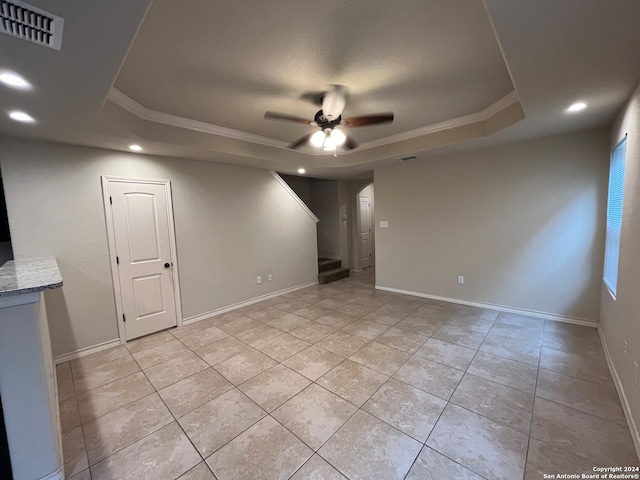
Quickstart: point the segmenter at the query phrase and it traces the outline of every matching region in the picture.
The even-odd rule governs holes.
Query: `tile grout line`
[[[440,413],[437,420],[434,423],[434,425],[426,439],[423,445],[423,449],[425,448],[429,448],[441,455],[442,455],[449,459],[455,463],[481,477],[486,479],[485,477],[465,466],[453,459],[441,452],[432,447],[427,445],[428,441],[432,434],[445,411],[448,406],[453,403],[450,400],[453,396],[464,376],[473,362],[479,351],[479,346],[469,364],[465,370],[463,375],[451,395],[446,401],[446,405],[445,406]],[[406,475],[408,475],[411,470],[410,468]],[[488,333],[488,331],[483,338],[484,339]],[[414,464],[417,459],[419,456],[414,460]],[[421,451],[420,453],[422,453],[422,449]],[[494,322],[495,324],[495,319]],[[455,405],[457,404],[452,404]],[[471,412],[474,413],[476,412]],[[413,464],[412,467],[413,469]]]
[[[312,449],[314,448],[309,447],[313,452],[309,458],[307,458],[297,470],[289,475],[294,475],[298,470],[304,466],[306,462],[310,460],[317,452],[325,444],[339,431],[343,428],[346,423],[357,413],[361,410],[365,413],[372,416],[390,427],[395,430],[406,436],[415,440],[417,440],[410,435],[406,434],[384,420],[379,418],[375,415],[368,412],[363,408],[370,399],[377,394],[384,385],[386,385],[396,372],[408,361],[415,356],[417,358],[424,358],[415,353],[431,338],[433,338],[433,335],[443,326],[447,324],[446,322],[450,320],[453,312],[446,321],[439,325],[437,329],[429,335],[426,338],[418,348],[411,352],[411,351],[408,352],[399,348],[395,347],[391,345],[382,344],[397,351],[402,352],[405,354],[409,355],[409,358],[394,370],[394,372],[390,375],[385,374],[387,373],[380,372],[374,368],[370,367],[365,364],[361,364],[352,359],[351,361],[365,368],[369,368],[383,375],[387,378],[381,385],[377,387],[373,393],[363,402],[361,406],[354,405],[356,408],[355,412],[348,418],[342,424],[317,450]],[[310,379],[306,379],[312,382],[303,389],[271,410],[271,412],[268,412],[264,409],[258,405],[258,406],[266,415],[264,416],[269,416],[273,419],[280,425],[301,441],[302,440],[290,431],[274,417],[272,415],[273,411],[274,412],[283,405],[300,394],[312,385],[317,385],[321,388],[326,389],[326,388],[316,382],[318,380],[332,371],[340,365],[344,363],[345,360],[349,359],[358,352],[367,347],[371,343],[376,341],[376,339],[385,333],[391,328],[392,328],[405,318],[411,315],[424,305],[425,301],[419,306],[415,307],[410,313],[405,314],[402,318],[392,325],[379,323],[374,320],[365,319],[364,317],[371,313],[371,312],[358,316],[356,321],[371,321],[380,325],[385,325],[386,329],[375,337],[371,339],[360,336],[356,334],[357,337],[366,340],[366,343],[353,352],[349,357],[343,358],[341,362],[337,365],[332,368],[317,379],[313,381]],[[450,400],[457,390],[462,380],[467,373],[470,367],[480,351],[480,348],[489,334],[491,330],[495,324],[496,320],[494,320],[491,328],[484,334],[483,339],[479,347],[475,348],[475,352],[471,360],[463,371],[462,369],[463,375],[457,383],[453,390],[453,392],[446,401],[446,405],[440,413],[437,420],[432,424],[434,425],[425,442],[418,441],[418,443],[422,443],[422,446],[415,459],[408,471],[406,475],[408,475],[420,454],[425,448],[430,448],[426,444],[431,436],[435,427],[440,420],[444,411],[449,404],[457,405]],[[544,336],[543,341],[540,346],[538,350],[538,355],[536,375],[536,380],[534,388],[534,395],[533,393],[534,400],[534,404],[533,408],[535,410],[535,401],[539,398],[543,398],[537,396],[538,384],[539,380],[540,370],[547,370],[541,367],[541,352],[544,347]],[[207,365],[207,369],[210,368],[215,371],[215,367],[207,362],[198,354],[192,349],[182,342],[180,338],[175,337],[172,332],[169,332],[175,339],[179,340],[181,344],[187,348],[189,352],[195,354],[197,358],[203,361]],[[526,472],[526,466],[528,459],[528,455],[530,442],[531,438],[536,438],[531,436],[531,430],[533,423],[533,410],[532,411],[532,415],[531,419],[529,423],[529,433],[528,438],[527,451],[525,455],[525,467],[524,472]],[[130,352],[129,353],[135,360],[138,367],[143,374],[147,380],[152,386],[154,393],[159,395],[159,391],[153,385],[147,375],[146,371],[141,368],[140,369],[140,365]],[[616,423],[604,418],[591,414],[587,412],[582,412],[581,410],[556,402],[551,401],[553,400],[547,400],[549,401],[580,412],[596,417],[615,424]],[[170,413],[173,419],[180,427],[183,434],[186,435],[189,440],[195,449],[195,446],[180,424],[177,417],[169,410]],[[280,336],[284,335],[284,333],[288,333],[291,335],[289,331],[285,331],[271,325],[262,320],[254,319],[259,322],[263,325],[267,325],[273,328],[275,328],[281,331]],[[561,372],[556,372],[553,370],[548,370],[549,371],[570,377],[574,378],[598,385],[602,385],[597,382],[590,382],[589,380],[585,380],[578,377],[574,377],[571,375],[567,375]],[[517,360],[507,357],[502,356],[487,352],[482,353],[500,358],[505,359],[519,363],[522,363]],[[236,337],[235,338],[235,334],[228,334],[232,337],[246,345],[251,348],[264,354],[264,352],[262,352],[256,348],[258,346],[262,344],[254,346],[247,344],[241,340]],[[305,349],[314,346],[323,350],[327,350],[317,345],[322,339],[320,339],[315,342],[308,342],[307,340],[301,339],[303,340],[309,343],[309,345]],[[152,368],[180,357],[180,355],[175,356],[177,357],[170,358],[164,361],[154,365],[150,366],[146,368]],[[464,409],[498,424],[502,423],[491,419],[481,414],[477,414],[469,410],[464,407],[459,407]],[[275,366],[282,365],[286,368],[290,368],[282,363],[288,359],[279,360],[273,359],[277,362]],[[235,436],[235,437],[225,444],[226,445],[257,423],[257,422],[251,426],[246,429],[242,432]],[[74,386],[74,398],[77,406],[78,404],[77,399],[78,395],[75,389],[75,384]],[[239,389],[239,385],[237,386],[231,382],[233,386],[233,388],[245,395],[247,395]],[[327,390],[332,394],[350,403],[349,401],[331,391]],[[75,379],[70,365],[69,366],[71,373],[71,379],[73,383]],[[405,384],[424,392],[426,391],[421,389],[410,384]],[[303,349],[286,358],[291,358],[299,353],[304,350]],[[452,369],[449,365],[435,361],[435,363],[446,366]],[[333,332],[341,331],[349,325],[346,325],[339,329]],[[161,397],[160,397],[164,405],[168,410],[168,406]],[[81,427],[86,424],[80,418]],[[185,379],[195,375],[200,372],[197,372],[187,377],[184,377]],[[204,460],[204,458],[196,448],[196,450],[201,458]],[[255,378],[255,376],[259,375],[267,370],[265,370],[250,378]],[[405,332],[410,333],[410,330],[399,329]],[[453,345],[460,345],[452,342],[445,342]],[[390,300],[382,305],[385,305],[395,300]],[[483,377],[479,377],[490,382],[493,382],[493,380],[484,379]],[[371,311],[375,311],[382,307],[378,306],[378,307]],[[96,417],[96,419],[93,419],[86,423],[93,421],[101,417]],[[515,388],[506,385],[502,385],[508,388]],[[459,346],[470,348],[464,344]],[[200,406],[196,407],[190,411],[200,408],[201,404]],[[171,384],[164,387],[165,388],[176,383],[176,382]],[[84,429],[83,432],[83,441],[85,441],[84,436]],[[331,309],[336,312],[339,312],[339,310]],[[526,363],[522,365],[530,365],[532,364]],[[114,382],[109,382],[104,385],[107,385]],[[249,381],[252,379],[247,379],[244,381]],[[145,435],[145,437],[149,435],[154,432]],[[216,451],[225,446],[223,445]],[[86,451],[86,442],[85,444],[85,453]],[[427,394],[434,395],[430,393],[426,392]],[[256,403],[249,398],[254,404]],[[499,381],[495,383],[501,384]],[[433,361],[427,358],[426,360]],[[545,327],[547,323],[545,320]],[[134,373],[130,375],[136,374],[137,372]],[[181,378],[179,381],[184,380]],[[271,306],[267,307],[271,309]],[[499,315],[495,318],[499,318]],[[315,321],[314,319],[309,321]],[[235,333],[241,333],[240,331]],[[436,394],[435,397],[439,397]],[[128,405],[133,402],[129,402]],[[331,464],[327,460],[327,463]],[[331,333],[327,336],[332,335]],[[301,443],[306,445],[304,442]],[[553,446],[557,449],[558,447]],[[467,467],[462,466],[466,469]],[[215,343],[214,341],[210,343]],[[268,357],[273,358],[268,355]],[[126,376],[122,378],[129,377]],[[395,379],[397,381],[401,380]],[[565,453],[570,453],[569,451]],[[274,320],[272,319],[267,321]],[[153,346],[148,347],[152,348]],[[202,348],[203,346],[198,347]],[[325,336],[323,339],[327,337]],[[210,344],[206,344],[205,346]],[[88,391],[92,389],[86,390]],[[346,332],[344,333],[350,333]],[[162,344],[157,345],[163,345]],[[183,354],[186,355],[186,353]],[[79,410],[78,413],[79,416]]]

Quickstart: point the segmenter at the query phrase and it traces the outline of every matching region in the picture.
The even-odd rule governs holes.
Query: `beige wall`
[[[598,321],[603,260],[604,226],[608,168],[609,133],[606,129],[593,130],[404,163],[375,171],[376,215],[377,285],[448,298],[510,307],[593,321]],[[464,285],[457,285],[457,275],[465,275]],[[389,228],[380,229],[380,220],[389,221]]]
[[[640,424],[640,386],[635,384],[634,361],[640,363],[640,296],[637,289],[640,283],[640,100],[640,84],[614,124],[610,146],[611,151],[627,133],[627,155],[626,159],[622,229],[621,234],[617,293],[615,301],[602,283],[601,330],[622,388],[635,423],[635,438],[639,443],[638,428]],[[623,355],[623,341],[628,343],[627,361]],[[640,453],[640,442],[636,447]]]
[[[350,268],[352,264],[350,254],[350,246],[351,242],[349,224],[350,224],[349,211],[349,183],[346,181],[337,181],[338,193],[338,203],[339,237],[341,266],[344,268]]]
[[[307,207],[311,208],[311,182],[309,178],[292,175],[280,174],[281,177],[290,187],[307,206]]]
[[[302,201],[312,210],[319,220],[317,227],[318,235],[318,248],[320,256],[341,258],[343,267],[351,267],[350,246],[351,241],[349,225],[350,221],[349,215],[350,185],[348,181],[335,181],[281,174],[281,176]]]
[[[320,221],[317,224],[317,238],[318,252],[319,256],[330,258],[340,258],[340,235],[338,185],[337,181],[333,180],[323,180],[313,179],[311,182],[311,208]]]
[[[234,167],[179,159],[170,159],[49,143],[24,141],[4,138],[2,142],[1,161],[13,247],[16,258],[55,256],[60,266],[64,283],[63,289],[46,293],[55,356],[116,339],[118,335],[102,198],[100,175],[172,180],[177,250],[184,318],[192,317],[273,292],[317,281],[315,222],[268,171]],[[273,272],[274,280],[256,286],[256,275],[265,275]]]

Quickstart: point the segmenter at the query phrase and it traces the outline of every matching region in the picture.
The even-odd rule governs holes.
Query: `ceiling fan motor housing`
[[[336,118],[332,120],[326,117],[322,110],[320,110],[315,114],[314,121],[322,130],[333,129],[335,126],[340,125],[342,116],[340,115]]]
[[[325,94],[322,100],[322,110],[329,121],[335,120],[340,117],[343,110],[346,104],[346,94],[343,87],[338,86],[334,86],[333,90],[330,91]]]

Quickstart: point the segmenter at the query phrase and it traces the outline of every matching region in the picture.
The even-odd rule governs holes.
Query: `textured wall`
[[[317,281],[316,230],[314,221],[268,171],[177,159],[170,159],[50,143],[26,141],[4,138],[1,163],[15,258],[55,256],[60,266],[64,283],[63,289],[47,292],[47,306],[51,323],[54,354],[61,355],[118,338],[114,294],[111,275],[101,188],[101,175],[171,180],[183,313],[185,318],[204,314],[226,306],[280,290]],[[266,275],[273,272],[274,280],[256,286],[256,275]]]
[[[640,424],[640,386],[635,384],[634,360],[640,364],[640,297],[637,292],[640,281],[640,256],[638,247],[640,243],[640,84],[614,124],[610,147],[611,151],[623,137],[627,133],[627,156],[625,168],[625,177],[622,227],[620,249],[617,293],[615,301],[602,283],[601,327],[612,360],[623,389],[635,423],[636,442],[640,442],[638,431]],[[627,341],[628,349],[626,362],[623,353],[623,341]],[[635,446],[640,453],[640,443]]]
[[[598,320],[602,271],[609,135],[605,128],[410,162],[375,171],[377,279],[379,285],[425,294],[549,313],[593,321]],[[457,275],[465,275],[465,284],[457,285]],[[389,221],[389,228],[380,229],[380,220]]]

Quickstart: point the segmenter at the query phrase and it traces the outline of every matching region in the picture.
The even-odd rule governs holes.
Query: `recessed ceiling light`
[[[131,144],[133,145],[129,145],[129,149],[137,152],[142,151],[142,147],[141,146],[136,144]]]
[[[18,74],[14,72],[7,70],[0,70],[0,83],[1,83],[8,87],[23,90],[31,90],[32,86],[25,78]]]
[[[576,102],[567,108],[567,112],[573,113],[578,112],[585,109],[586,107],[586,103],[582,102]]]
[[[299,168],[298,171],[299,174],[305,174],[306,172],[307,171],[303,168]]]
[[[21,111],[13,111],[9,112],[9,117],[13,120],[24,123],[35,123],[35,119],[33,117],[26,113]]]

